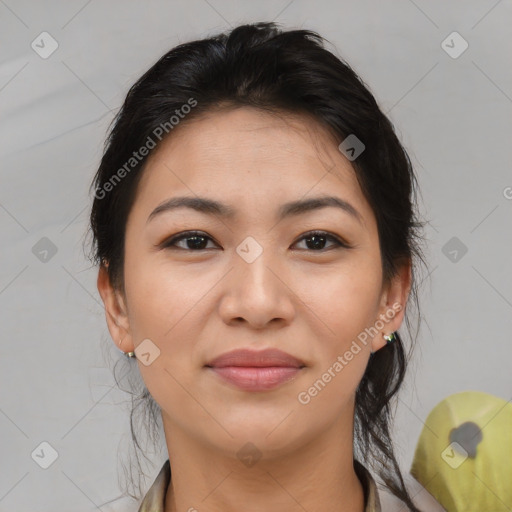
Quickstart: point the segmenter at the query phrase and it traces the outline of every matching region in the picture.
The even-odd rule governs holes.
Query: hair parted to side
[[[183,124],[226,105],[233,107],[250,106],[276,113],[296,113],[310,116],[336,136],[340,143],[352,133],[365,144],[366,149],[352,163],[360,186],[375,215],[378,229],[384,279],[389,280],[403,263],[412,262],[412,282],[405,321],[411,343],[407,352],[400,335],[390,344],[372,354],[356,393],[354,432],[354,454],[360,461],[370,465],[389,489],[413,511],[417,511],[406,489],[394,451],[390,430],[392,401],[401,386],[419,327],[417,276],[418,265],[424,263],[420,247],[421,237],[416,205],[416,180],[409,157],[397,137],[392,124],[380,109],[370,91],[349,65],[325,48],[325,39],[315,32],[307,30],[282,30],[274,23],[256,23],[239,26],[229,32],[179,45],[161,57],[130,89],[106,140],[104,154],[91,186],[95,190],[90,219],[93,240],[89,257],[94,264],[105,265],[112,283],[123,295],[124,240],[126,223],[147,157],[133,161],[133,152],[146,145],[149,138],[158,145],[162,126],[168,126],[165,136],[172,137],[169,121],[173,115]],[[134,426],[135,413],[142,405],[148,424],[143,430],[156,438],[159,407],[140,380],[132,392],[132,408],[130,418],[132,439],[146,457],[138,442]],[[410,321],[411,307],[418,312],[415,330]],[[126,170],[121,180],[112,181],[122,168]],[[137,494],[127,493],[136,499],[140,499],[140,479]],[[127,358],[120,356],[119,364],[129,365]],[[128,170],[125,163],[131,160],[133,165]]]

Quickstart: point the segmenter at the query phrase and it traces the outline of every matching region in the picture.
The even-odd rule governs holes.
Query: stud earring
[[[396,340],[396,336],[394,332],[391,332],[393,333],[383,335],[383,337],[386,341],[386,346],[390,344]],[[376,352],[372,351],[371,350],[370,355],[372,355]]]
[[[386,341],[386,345],[387,345],[395,341],[396,339],[395,333],[393,332],[389,334],[387,334],[383,336]]]

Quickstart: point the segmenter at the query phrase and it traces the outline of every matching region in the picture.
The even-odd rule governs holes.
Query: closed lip
[[[218,368],[235,366],[244,367],[288,367],[301,368],[306,366],[303,361],[289,354],[278,349],[268,349],[257,351],[249,349],[238,349],[222,354],[209,362],[204,366]]]

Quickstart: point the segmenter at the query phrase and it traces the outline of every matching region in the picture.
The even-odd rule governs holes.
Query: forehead
[[[364,216],[372,214],[359,186],[353,167],[338,149],[338,142],[333,134],[309,116],[293,114],[271,113],[247,107],[215,111],[177,126],[147,160],[144,172],[138,187],[136,202],[154,205],[174,195],[193,195],[222,197],[225,201],[235,205],[245,205],[258,209],[266,203],[280,203],[322,193],[334,194],[358,204],[358,208]]]
[[[235,169],[255,163],[266,164],[270,167],[278,163],[283,165],[283,160],[290,165],[301,163],[300,168],[313,167],[324,167],[324,172],[334,166],[333,153],[337,153],[337,145],[334,136],[309,116],[279,112],[268,112],[249,107],[238,107],[209,112],[189,122],[185,119],[161,144],[148,160],[148,167],[156,160],[172,160],[176,162],[184,161],[197,164],[190,171],[207,167],[221,170],[218,165]]]

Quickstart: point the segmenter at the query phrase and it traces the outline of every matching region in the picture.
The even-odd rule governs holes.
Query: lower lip
[[[243,390],[250,391],[263,391],[272,389],[294,378],[300,372],[301,368],[291,367],[246,367],[230,366],[228,367],[211,367],[212,370],[223,379]]]

